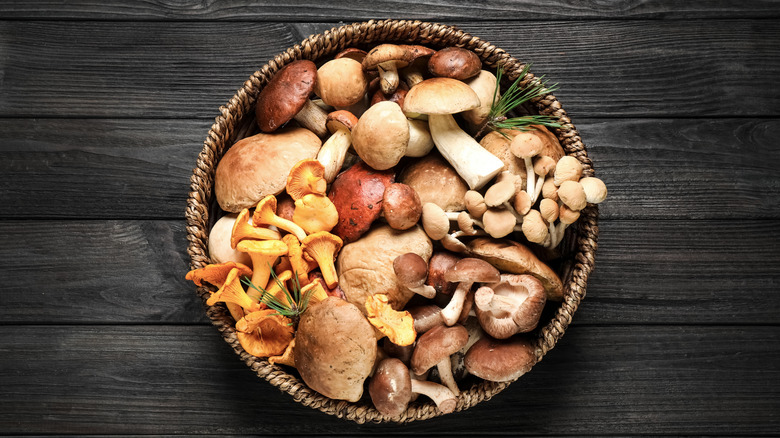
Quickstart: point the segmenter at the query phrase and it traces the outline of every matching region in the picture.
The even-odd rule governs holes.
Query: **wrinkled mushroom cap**
[[[514,227],[517,225],[517,220],[514,214],[505,208],[490,208],[483,214],[482,221],[484,226],[484,230],[492,237],[497,238],[505,237],[514,231]]]
[[[386,170],[396,165],[405,154],[410,138],[408,122],[400,106],[396,103],[388,101],[384,101],[371,106],[360,118],[352,133],[352,146],[363,161],[372,168],[378,170]]]
[[[315,159],[304,159],[295,164],[288,174],[286,185],[286,189],[291,198],[296,201],[308,194],[324,194],[327,188],[327,182],[324,178],[324,165]]]
[[[431,56],[428,62],[428,69],[434,76],[451,78],[459,80],[464,80],[475,76],[479,74],[482,67],[482,63],[479,57],[473,52],[469,50],[457,47],[448,47],[438,51]]]
[[[549,233],[548,227],[538,210],[530,210],[524,217],[522,225],[522,231],[526,238],[531,242],[542,244],[547,237]]]
[[[429,330],[419,337],[410,362],[411,370],[416,374],[421,374],[456,352],[462,348],[468,341],[469,336],[468,331],[464,326],[456,324],[452,326],[439,325]]]
[[[536,361],[533,346],[531,342],[521,337],[516,336],[505,340],[497,340],[490,337],[484,337],[477,341],[467,352],[464,360],[467,370],[472,374],[486,380],[496,382],[507,382],[515,380],[530,370]]]
[[[243,209],[252,207],[266,196],[280,194],[285,188],[288,174],[295,164],[304,159],[316,157],[322,143],[316,135],[307,129],[295,127],[288,127],[271,134],[262,133],[240,140],[229,149],[217,165],[214,190],[218,203],[223,210],[237,213]]]
[[[411,88],[405,97],[403,111],[408,113],[431,114],[454,114],[480,107],[480,99],[473,89],[463,82],[455,79],[447,78],[431,78],[423,81]]]
[[[259,94],[256,105],[256,116],[259,128],[264,132],[269,133],[274,131],[292,119],[303,107],[314,89],[317,78],[317,68],[313,61],[306,60],[299,60],[290,63],[278,71]]]
[[[381,215],[383,198],[386,188],[393,183],[395,175],[392,170],[378,171],[371,168],[364,162],[359,162],[337,176],[332,185],[328,195],[333,202],[338,212],[338,222],[332,232],[340,237],[347,243],[355,241],[368,231],[371,225]]]
[[[575,157],[567,155],[568,156],[561,157],[557,163],[553,176],[554,176],[554,182],[556,186],[560,186],[565,181],[578,181],[582,175],[583,167],[581,162]]]
[[[322,99],[325,104],[335,107],[347,107],[360,101],[366,93],[368,87],[368,83],[364,75],[361,63],[353,59],[346,57],[330,60],[321,66],[317,72],[317,81],[315,85],[314,92]]]

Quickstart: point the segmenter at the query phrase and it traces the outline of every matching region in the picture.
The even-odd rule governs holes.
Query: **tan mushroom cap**
[[[483,196],[477,191],[472,190],[468,190],[464,197],[465,207],[471,215],[475,218],[480,219],[488,208],[486,204]]]
[[[559,207],[556,201],[547,198],[543,198],[540,202],[539,210],[543,219],[549,224],[553,222],[558,219],[559,213]]]
[[[506,340],[497,340],[490,337],[484,337],[477,341],[467,352],[464,360],[467,370],[472,374],[486,380],[496,382],[509,382],[518,378],[530,370],[536,361],[533,345],[529,340],[516,336]]]
[[[557,163],[553,176],[554,176],[554,182],[556,186],[560,186],[565,181],[578,181],[582,175],[583,167],[580,161],[574,157],[567,155],[568,156],[561,157]]]
[[[564,205],[559,206],[559,221],[563,224],[570,225],[577,221],[580,215],[580,211],[570,209]]]
[[[601,179],[594,177],[586,177],[579,180],[579,183],[583,186],[586,196],[586,202],[596,204],[603,202],[607,195],[607,187]]]
[[[459,283],[463,282],[468,283],[488,283],[500,281],[500,272],[491,264],[483,260],[471,257],[458,260],[453,267],[448,270],[444,275],[444,281]]]
[[[513,154],[519,158],[531,158],[541,153],[544,149],[544,143],[540,137],[530,132],[519,132],[512,140],[510,144],[510,149]]]
[[[238,141],[227,151],[217,166],[215,177],[215,194],[220,207],[225,211],[239,213],[242,209],[252,207],[267,195],[277,195],[285,189],[288,174],[294,165],[303,159],[315,158],[322,144],[321,139],[307,128],[287,127],[270,134],[261,133]]]
[[[445,115],[458,113],[480,107],[480,98],[473,89],[463,82],[455,79],[438,77],[424,80],[410,89],[405,98],[403,111],[408,113],[433,114]]]
[[[498,238],[504,237],[512,233],[517,222],[517,219],[513,213],[505,208],[490,208],[483,214],[482,221],[484,225],[484,229],[491,237]]]
[[[489,187],[484,196],[485,204],[489,207],[497,207],[510,200],[515,194],[515,185],[513,179],[509,178],[505,178]]]
[[[359,156],[367,165],[376,170],[386,170],[396,165],[405,154],[409,141],[409,124],[403,112],[398,104],[388,101],[383,101],[369,108],[360,118],[352,133],[352,145]]]
[[[524,217],[522,225],[522,231],[526,238],[531,242],[540,244],[543,243],[549,234],[549,229],[543,218],[538,210],[530,210]]]
[[[583,209],[587,205],[586,194],[584,188],[579,182],[568,180],[563,182],[559,187],[557,192],[561,202],[571,209],[579,211]]]
[[[259,94],[256,105],[256,116],[259,128],[264,132],[269,133],[274,131],[292,119],[303,107],[314,89],[317,79],[317,69],[315,63],[309,60],[297,60],[283,67],[274,76]]]
[[[367,52],[361,49],[352,47],[343,50],[334,56],[334,59],[349,58],[362,63],[363,59],[367,56]]]
[[[545,176],[549,174],[555,170],[556,164],[555,160],[551,156],[542,155],[537,158],[534,162],[534,172],[538,175]]]
[[[364,74],[361,63],[353,59],[346,57],[330,60],[317,69],[317,80],[313,91],[321,98],[325,104],[335,107],[347,107],[360,101],[365,95],[368,87],[368,83]]]
[[[380,44],[368,52],[362,62],[363,69],[367,71],[374,70],[380,65],[391,62],[395,64],[396,68],[401,68],[407,66],[409,62],[407,59],[408,53],[404,46],[392,44]]]
[[[422,205],[422,225],[425,232],[432,240],[441,240],[449,231],[450,223],[448,218],[443,209],[434,203],[428,202]]]
[[[530,195],[524,190],[520,190],[516,192],[513,201],[513,206],[518,214],[523,215],[527,214],[529,212],[533,205]]]
[[[407,184],[415,190],[423,204],[430,202],[437,205],[446,211],[462,211],[466,206],[466,193],[469,189],[466,183],[441,155],[435,152],[431,153],[405,166],[398,179],[402,183]]]

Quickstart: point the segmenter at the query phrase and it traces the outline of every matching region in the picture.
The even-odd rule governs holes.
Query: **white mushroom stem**
[[[504,313],[508,314],[512,313],[517,309],[518,305],[517,301],[505,296],[496,294],[490,287],[482,286],[475,293],[475,304],[481,311],[490,312],[500,315]]]
[[[405,156],[412,157],[422,157],[427,155],[433,148],[435,146],[429,131],[427,121],[412,119],[408,119],[410,137]]]
[[[524,160],[526,168],[527,178],[527,183],[526,192],[530,195],[535,193],[535,184],[536,175],[533,169],[532,157],[525,157]],[[535,199],[532,195],[532,205]]]
[[[441,312],[444,321],[447,326],[453,326],[457,321],[461,314],[467,293],[468,294],[473,283],[467,282],[460,282],[458,285],[446,307]]]
[[[411,379],[411,390],[413,393],[422,394],[430,398],[442,413],[449,413],[453,412],[457,404],[456,396],[445,386],[427,381]]]
[[[319,138],[324,138],[329,134],[326,126],[327,120],[327,112],[318,106],[309,99],[307,99],[303,107],[293,118],[301,124],[301,125],[315,133]]]
[[[437,364],[437,368],[440,380],[455,396],[458,396],[460,393],[459,389],[453,375],[450,357],[448,356]]]
[[[531,199],[532,204],[533,204],[538,200],[539,196],[541,193],[543,185],[545,179],[545,175],[539,175],[536,181],[534,188],[534,190],[532,194]]]
[[[554,239],[551,241],[550,248],[554,248],[558,246],[561,242],[565,234],[565,230],[570,224],[560,222],[555,226]]]
[[[470,189],[476,190],[482,187],[500,172],[504,165],[500,159],[482,147],[474,138],[459,127],[452,115],[438,115],[430,114],[428,121],[431,135],[438,150],[468,185]]]
[[[380,86],[384,94],[389,95],[393,94],[397,88],[399,83],[399,76],[395,61],[378,64],[377,67],[380,77]]]
[[[351,144],[351,134],[349,130],[345,128],[338,130],[327,139],[318,152],[317,159],[324,167],[324,178],[328,183],[332,183],[344,164],[347,152]]]

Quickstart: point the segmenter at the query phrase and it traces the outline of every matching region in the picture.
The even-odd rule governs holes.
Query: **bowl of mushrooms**
[[[186,278],[194,282],[210,319],[244,362],[261,377],[307,406],[355,422],[409,422],[461,411],[492,397],[533,368],[564,334],[584,295],[596,250],[598,205],[606,196],[606,187],[596,176],[581,137],[544,78],[531,74],[529,66],[491,44],[451,26],[415,21],[385,20],[345,25],[311,37],[275,57],[253,74],[223,108],[207,135],[192,176],[186,215],[191,269]]]

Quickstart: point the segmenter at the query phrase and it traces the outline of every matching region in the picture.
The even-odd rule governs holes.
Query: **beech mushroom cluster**
[[[433,401],[442,413],[457,409],[465,374],[496,382],[513,381],[531,368],[537,356],[527,334],[536,330],[547,302],[561,302],[564,290],[558,274],[538,258],[529,247],[536,244],[551,248],[558,246],[565,231],[588,203],[599,203],[607,196],[604,184],[594,177],[583,178],[580,161],[566,154],[555,136],[540,125],[526,130],[494,132],[479,136],[500,96],[497,76],[485,70],[477,53],[455,46],[436,50],[421,45],[379,44],[367,51],[352,47],[320,62],[296,60],[281,68],[258,94],[255,111],[258,133],[247,132],[222,156],[215,175],[215,197],[225,215],[214,223],[209,238],[210,265],[187,273],[187,280],[212,287],[207,305],[224,305],[235,320],[236,336],[246,352],[276,364],[295,368],[307,386],[329,398],[354,402],[362,398],[366,388],[377,410],[388,417],[400,416],[419,394]]]

